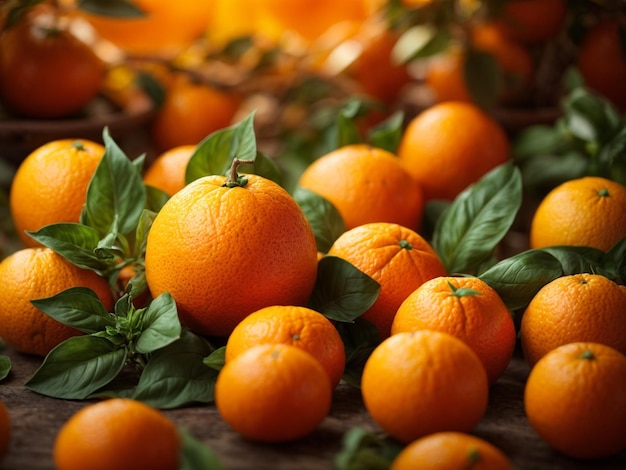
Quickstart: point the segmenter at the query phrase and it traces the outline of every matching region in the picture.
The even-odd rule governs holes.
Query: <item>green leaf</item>
[[[485,109],[492,109],[497,103],[499,90],[502,84],[502,73],[497,61],[493,55],[487,52],[472,49],[467,51],[463,69],[464,77],[469,93],[475,103]]]
[[[162,348],[172,343],[180,338],[181,332],[181,327],[175,302],[169,293],[164,293],[152,300],[144,312],[142,318],[142,331],[137,340],[136,346],[136,350],[141,353],[149,353]]]
[[[31,237],[43,245],[51,249],[59,254],[75,265],[82,268],[97,271],[102,271],[106,269],[110,263],[108,256],[101,258],[96,251],[100,241],[100,237],[96,229],[77,223],[57,223],[44,226],[35,232],[27,232]]]
[[[11,361],[9,357],[5,355],[0,355],[0,381],[6,378],[8,375],[10,371],[12,366]]]
[[[336,125],[337,139],[336,146],[339,148],[348,145],[361,143],[363,140],[355,120],[364,112],[365,107],[362,101],[352,99],[348,101],[344,107],[338,112]]]
[[[208,367],[217,371],[220,371],[223,367],[225,363],[225,354],[226,346],[221,347],[216,349],[210,353],[210,355],[203,359],[203,363]]]
[[[564,120],[570,132],[575,136],[583,140],[590,142],[594,141],[598,142],[602,142],[612,135],[620,124],[620,117],[615,108],[606,100],[582,87],[573,90],[563,101],[562,106],[565,112]]]
[[[538,291],[545,285],[563,274],[561,263],[549,253],[541,250],[529,250],[500,261],[478,277],[498,292],[499,295],[510,310],[525,308]]]
[[[626,283],[626,237],[616,244],[608,251],[607,255],[611,261],[612,260],[615,265],[616,272],[621,283]]]
[[[444,27],[439,27],[429,24],[420,24],[408,29],[399,37],[392,51],[391,56],[395,63],[407,63],[414,60],[430,57],[444,51],[448,46],[452,38],[450,30]]]
[[[105,152],[89,184],[87,191],[86,204],[81,215],[81,223],[96,229],[100,235],[104,236],[117,226],[116,232],[127,234],[133,232],[146,205],[146,190],[140,172],[113,140],[106,127],[103,132],[103,138],[105,145]]]
[[[129,0],[78,0],[76,7],[92,14],[106,16],[122,18],[138,18],[146,15],[142,10],[137,7],[133,1]]]
[[[555,153],[567,145],[566,139],[557,127],[546,125],[534,125],[522,131],[514,138],[512,151],[515,157],[518,161]]]
[[[343,380],[355,388],[360,388],[363,369],[368,358],[380,342],[378,330],[374,324],[360,317],[352,323],[342,322],[334,323],[343,341],[346,355],[346,364],[343,375]]]
[[[399,148],[399,144],[403,134],[404,113],[402,111],[398,111],[374,127],[369,131],[368,140],[369,144],[375,147],[383,149],[395,154]]]
[[[20,2],[14,2],[15,5],[8,9],[8,12],[6,18],[6,22],[4,26],[5,29],[11,28],[20,22],[23,16],[27,13],[29,9],[38,4],[44,0],[23,0]]]
[[[203,362],[204,358],[210,354],[213,348],[206,340],[192,333],[184,328],[180,339],[169,345],[153,353],[142,373],[136,388],[133,398],[140,400],[152,406],[163,409],[170,409],[193,403],[205,403],[212,402],[214,398],[214,386],[218,372],[206,366]]]
[[[107,311],[95,292],[89,288],[83,287],[73,287],[65,290],[51,297],[31,300],[31,302],[35,307],[54,319],[64,324],[77,329],[83,333],[88,334],[94,333],[105,330],[107,326],[111,327],[115,327],[115,320],[112,315]]]
[[[542,250],[550,254],[559,261],[564,275],[583,273],[591,273],[600,274],[610,279],[614,279],[618,276],[616,264],[606,252],[595,248],[583,246],[553,246],[542,248]]]
[[[197,145],[186,168],[185,179],[186,184],[204,176],[213,175],[224,175],[228,173],[232,165],[232,161],[236,157],[242,160],[255,160],[257,153],[256,138],[253,125],[254,113],[250,113],[244,120],[229,127],[213,132]]]
[[[216,454],[208,447],[194,437],[184,429],[179,428],[179,433],[181,437],[182,444],[181,453],[181,470],[222,470],[223,468]]]
[[[390,466],[393,460],[399,453],[402,449],[402,445],[387,440],[385,435],[373,432],[361,426],[349,429],[343,436],[341,450],[336,457],[334,462],[336,470],[387,470]]]
[[[333,204],[325,198],[311,191],[298,186],[292,195],[301,208],[311,227],[314,232],[318,251],[326,254],[334,242],[346,229],[342,216]]]
[[[309,302],[309,307],[323,314],[330,319],[350,323],[371,307],[378,297],[380,290],[380,284],[369,276],[358,269],[349,262],[334,256],[326,256],[318,262],[317,280]]]
[[[477,182],[459,194],[438,220],[434,231],[432,245],[440,257],[449,273],[475,273],[481,264],[492,256],[495,248],[509,230],[521,205],[522,199],[522,183],[519,169],[508,163],[499,166],[485,175]]]
[[[523,185],[531,190],[549,190],[566,181],[584,176],[587,172],[589,165],[589,161],[587,157],[581,153],[576,151],[570,151],[560,155],[539,155],[535,158],[526,160],[521,168]]]
[[[280,169],[274,161],[258,151],[257,154],[252,165],[248,164],[244,164],[239,167],[239,173],[245,173],[258,175],[270,180],[280,185],[282,182],[282,174]]]
[[[155,213],[158,213],[165,203],[169,200],[170,196],[163,191],[154,187],[145,184],[146,198],[146,205],[145,209]]]
[[[40,394],[52,397],[66,399],[85,399],[102,387],[111,382],[120,372],[124,366],[127,355],[126,349],[118,346],[104,338],[95,336],[77,336],[68,339],[57,346],[48,354],[41,365],[24,385],[29,389]]]

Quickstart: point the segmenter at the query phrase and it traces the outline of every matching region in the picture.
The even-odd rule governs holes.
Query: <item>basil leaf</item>
[[[590,273],[601,274],[610,279],[615,279],[617,276],[617,269],[615,264],[611,258],[603,251],[595,248],[583,246],[553,246],[542,248],[542,250],[550,254],[558,260],[561,264],[562,270],[564,275],[583,273]]]
[[[116,322],[112,315],[108,312],[95,292],[89,288],[83,287],[73,287],[65,290],[51,297],[31,300],[31,302],[35,307],[54,319],[64,324],[77,329],[83,333],[88,334],[94,333],[105,330],[107,326],[114,327]]]
[[[217,371],[221,370],[225,363],[225,346],[216,349],[208,356],[204,358],[203,362],[206,366],[211,368]]]
[[[179,429],[179,433],[181,437],[182,444],[181,455],[181,470],[222,470],[222,466],[219,461],[216,454],[209,448],[190,434],[185,429]]]
[[[519,168],[507,163],[495,168],[461,193],[457,197],[438,220],[434,230],[432,243],[433,247],[440,257],[449,273],[475,273],[481,264],[491,257],[496,247],[509,230],[521,205],[522,199],[522,183]]]
[[[144,312],[142,318],[142,331],[136,342],[136,350],[141,353],[149,353],[155,351],[168,345],[180,338],[181,332],[181,327],[175,302],[169,293],[165,293],[152,300]]]
[[[622,283],[626,282],[626,237],[616,244],[608,251],[607,255],[615,264],[616,273]]]
[[[11,369],[12,365],[11,361],[9,357],[5,355],[0,355],[0,381],[6,378],[8,375]]]
[[[29,389],[43,395],[65,399],[85,399],[102,387],[109,383],[120,373],[126,362],[127,353],[125,348],[121,348],[104,338],[90,335],[72,337],[56,346],[46,357],[41,365],[24,385]]]
[[[318,251],[326,254],[334,242],[346,229],[342,216],[333,204],[325,198],[311,191],[298,186],[292,195],[302,210],[310,225],[314,232]]]
[[[96,15],[99,15],[122,18],[137,18],[144,17],[146,14],[134,4],[135,2],[128,0],[108,0],[104,2],[101,0],[78,0],[77,7],[78,8]]]
[[[136,388],[133,398],[140,400],[152,406],[163,409],[170,409],[193,403],[205,403],[212,402],[214,398],[214,386],[218,372],[204,365],[203,359],[210,354],[213,348],[206,340],[194,334],[187,329],[183,329],[180,339],[169,345],[153,353],[142,373]]]
[[[346,366],[342,377],[345,382],[356,388],[360,388],[363,369],[367,360],[380,341],[378,330],[374,324],[360,317],[355,319],[354,323],[340,322],[335,324],[344,344],[346,356]]]
[[[338,470],[368,469],[373,470],[389,468],[391,463],[403,448],[401,444],[392,441],[386,438],[385,434],[378,434],[360,426],[349,429],[343,436],[341,450],[337,455],[334,462],[334,467]]]
[[[350,263],[338,257],[332,256],[326,256],[318,262],[317,280],[309,302],[309,307],[323,314],[330,319],[350,323],[371,307],[378,297],[380,290],[380,284]]]
[[[368,137],[368,141],[372,146],[386,150],[391,153],[396,154],[403,134],[404,113],[401,111],[397,111],[386,119],[372,128],[369,132]]]

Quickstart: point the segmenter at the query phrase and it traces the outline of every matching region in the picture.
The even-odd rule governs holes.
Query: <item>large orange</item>
[[[527,362],[532,365],[548,352],[563,344],[584,341],[602,343],[626,354],[626,296],[617,284],[601,275],[591,274],[576,274],[558,278],[541,288],[530,302],[522,316],[520,332],[521,345]]]
[[[309,353],[299,348],[286,344],[261,344],[244,352],[225,364],[218,376],[215,386],[215,404],[222,418],[237,432],[249,439],[264,442],[277,442],[292,441],[303,437],[314,431],[329,413],[332,399],[332,390],[328,375],[320,363]]]
[[[299,178],[299,185],[328,199],[340,212],[348,229],[371,222],[390,222],[400,224],[416,230],[421,223],[424,202],[421,189],[395,155],[385,150],[363,144],[354,144],[341,147],[319,158],[306,168]]]
[[[161,190],[171,196],[185,186],[185,176],[187,165],[196,147],[195,145],[181,145],[166,151],[158,155],[145,172],[143,178],[144,183]]]
[[[626,356],[612,348],[598,343],[574,342],[559,347],[546,354],[532,369],[526,383],[524,395],[525,412],[531,425],[543,439],[554,448],[571,457],[582,459],[596,459],[611,456],[626,449]]]
[[[11,254],[0,263],[0,321],[0,335],[8,344],[18,351],[25,353],[44,356],[56,345],[72,336],[79,334],[78,331],[56,321],[33,306],[30,301],[34,299],[46,298],[72,287],[86,287],[95,291],[107,310],[111,311],[113,304],[112,292],[106,280],[91,271],[76,267],[61,256],[48,248],[25,248]]]
[[[251,347],[261,344],[288,344],[303,349],[315,357],[322,365],[327,372],[333,389],[337,386],[342,377],[346,361],[344,344],[335,326],[322,314],[308,308],[299,306],[270,306],[251,313],[238,324],[228,338],[226,346],[225,359],[227,363]]]
[[[104,153],[104,147],[97,143],[83,139],[63,139],[49,142],[36,149],[21,162],[13,179],[10,191],[10,209],[17,233],[25,246],[38,246],[36,242],[23,231],[35,231],[48,224],[63,222],[78,222],[82,208],[85,202],[87,187]]]
[[[512,316],[497,292],[482,280],[474,277],[438,277],[425,282],[406,298],[399,308],[392,324],[391,333],[429,329],[445,332],[454,335],[469,345],[483,362],[491,385],[501,376],[507,367],[513,354],[517,336]]]
[[[425,239],[415,231],[397,224],[385,223],[372,223],[360,226],[343,233],[333,244],[328,253],[346,260],[377,281],[380,285],[380,292],[376,302],[361,316],[376,325],[382,340],[389,336],[393,319],[402,302],[425,281],[446,274],[445,268],[438,256]]]
[[[172,196],[156,216],[148,236],[145,259],[146,278],[151,292],[155,297],[169,291],[176,301],[181,322],[199,334],[226,336],[249,314],[264,307],[275,305],[305,305],[311,293],[317,277],[317,248],[313,231],[298,204],[282,187],[267,179],[254,175],[246,175],[247,183],[242,186],[227,187],[227,177],[215,175],[197,179]]]
[[[574,245],[589,246],[603,250],[608,250],[626,236],[626,187],[609,179],[589,176],[566,181],[550,191],[539,204],[532,218],[530,230],[530,248],[539,248],[556,245]]]
[[[393,461],[390,470],[412,470],[416,469],[433,470],[468,469],[477,470],[513,470],[513,464],[504,452],[486,440],[470,434],[457,432],[437,432],[421,438],[414,441],[402,450]]]
[[[566,0],[510,0],[505,3],[497,18],[499,26],[508,37],[526,44],[535,45],[543,43],[555,37],[564,26],[567,18],[568,10]]]
[[[123,398],[114,398],[87,405],[70,417],[60,429],[56,437],[53,450],[54,462],[58,470],[97,470],[112,469],[125,470],[145,468],[156,470],[175,470],[180,468],[179,457],[181,446],[181,439],[177,428],[171,420],[161,412],[141,402]]]
[[[479,358],[464,342],[449,334],[430,330],[422,330],[417,332],[405,332],[389,337],[377,346],[368,359],[363,370],[361,389],[365,405],[369,413],[385,432],[404,443],[408,443],[434,432],[449,431],[469,432],[477,425],[486,411],[489,392],[487,375]]]
[[[621,45],[619,33],[620,23],[614,19],[605,19],[592,27],[586,32],[579,46],[576,64],[586,84],[592,89],[598,92],[622,109],[626,109],[626,88],[624,84],[626,80],[626,59]]]
[[[8,449],[10,443],[11,431],[11,419],[9,414],[3,401],[0,400],[0,461],[6,453]]]
[[[452,200],[464,189],[484,176],[487,172],[509,160],[510,142],[500,125],[491,117],[474,104],[461,102],[444,102],[432,106],[421,112],[410,121],[402,137],[398,153],[405,166],[422,187],[426,200],[437,199]]]

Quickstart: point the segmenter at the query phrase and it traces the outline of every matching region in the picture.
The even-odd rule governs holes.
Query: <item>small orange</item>
[[[526,44],[537,45],[545,42],[555,37],[564,26],[567,18],[568,9],[566,0],[510,0],[505,3],[497,18],[499,26],[508,37]]]
[[[157,150],[163,152],[182,145],[196,145],[211,133],[231,125],[234,117],[239,108],[239,100],[230,92],[216,88],[200,82],[195,82],[187,75],[181,73],[175,75],[166,89],[165,101],[158,110],[151,127],[151,134]]]
[[[466,433],[454,432],[438,432],[418,439],[407,446],[396,456],[391,465],[390,470],[441,470],[462,469],[483,470],[513,470],[513,464],[503,451],[484,439]]]
[[[489,392],[487,375],[479,358],[464,342],[449,334],[430,330],[423,330],[415,332],[405,332],[389,337],[377,346],[368,359],[363,370],[361,389],[366,409],[383,430],[393,437],[405,443],[436,432],[447,431],[469,432],[477,425],[486,411]]]
[[[531,221],[530,234],[530,248],[539,248],[557,245],[573,245],[588,246],[607,251],[626,236],[626,187],[621,184],[605,178],[588,176],[567,181],[552,189],[542,200],[536,210]]]
[[[17,251],[5,258],[0,264],[0,331],[0,336],[13,348],[22,353],[44,356],[56,345],[72,336],[80,334],[78,331],[56,321],[33,306],[31,300],[49,297],[72,287],[86,287],[92,289],[103,303],[107,311],[111,311],[113,304],[112,292],[105,278],[101,277],[92,271],[76,267],[51,249],[43,248],[25,248]]]
[[[299,348],[286,344],[263,344],[251,348],[226,363],[219,374],[215,386],[215,404],[222,418],[238,433],[251,440],[265,442],[280,442],[297,440],[313,432],[329,413],[332,399],[332,390],[327,372],[311,354]]]
[[[362,144],[353,144],[341,147],[317,159],[304,170],[299,179],[299,185],[316,193],[327,199],[338,209],[348,229],[371,222],[390,222],[400,224],[412,229],[418,229],[421,223],[424,202],[420,187],[411,177],[398,158],[388,151]]]
[[[161,190],[171,196],[185,186],[185,174],[187,165],[196,147],[195,145],[184,145],[175,147],[158,155],[145,172],[143,179],[144,183]]]
[[[337,330],[330,320],[320,313],[308,308],[300,306],[269,306],[261,309],[249,315],[240,322],[229,336],[226,346],[225,361],[230,361],[251,347],[261,344],[288,344],[303,349],[315,357],[322,365],[327,372],[333,389],[339,384],[344,371],[346,358],[344,344]]]
[[[10,442],[11,434],[11,419],[9,414],[3,401],[0,399],[0,461],[8,450]]]
[[[520,331],[521,345],[527,362],[532,366],[543,356],[551,350],[563,344],[584,341],[601,343],[614,348],[626,355],[626,314],[626,297],[620,287],[614,282],[603,276],[594,274],[576,274],[557,278],[547,284],[537,292],[522,315]]]
[[[614,19],[605,19],[592,26],[585,34],[579,46],[576,64],[586,84],[592,89],[598,92],[614,103],[618,107],[625,111],[626,107],[626,88],[624,84],[626,80],[626,61],[619,33],[620,23]]]
[[[589,342],[574,342],[559,347],[549,352],[532,368],[526,383],[524,395],[524,408],[530,424],[549,445],[568,456],[580,459],[596,459],[612,456],[626,449],[626,356],[612,348],[601,344]]]
[[[502,127],[492,118],[474,104],[461,102],[443,102],[426,109],[412,119],[403,134],[398,152],[399,157],[409,172],[423,189],[426,200],[437,199],[452,200],[469,185],[476,182],[489,171],[510,160],[510,142]]]
[[[11,214],[18,235],[25,246],[33,247],[40,245],[24,232],[35,231],[48,224],[63,222],[78,222],[86,197],[87,187],[105,151],[104,147],[98,143],[83,139],[63,139],[49,142],[34,150],[21,162],[13,179],[9,198]]]
[[[161,412],[139,401],[121,398],[113,398],[85,406],[69,418],[60,429],[54,442],[53,455],[57,470],[95,470],[114,469],[119,470],[147,468],[154,470],[175,470],[179,468],[179,457],[181,446],[181,440],[178,430],[172,421]]]
[[[276,183],[256,175],[245,175],[245,184],[228,187],[235,178],[214,175],[197,179],[172,196],[165,204],[155,218],[148,235],[145,259],[145,270],[148,286],[154,297],[169,291],[175,300],[182,323],[197,333],[212,336],[226,336],[249,314],[264,307],[275,305],[305,305],[313,289],[317,275],[317,248],[314,234],[302,210],[290,194]]]
[[[517,336],[513,319],[508,309],[496,291],[483,281],[474,277],[438,277],[425,282],[406,298],[399,308],[392,324],[391,333],[396,334],[400,332],[428,329],[449,333],[462,340],[471,347],[481,360],[486,370],[491,386],[503,374],[509,363],[513,354]]]
[[[380,284],[380,293],[374,304],[361,316],[376,325],[381,339],[388,337],[394,317],[402,302],[425,281],[446,274],[445,267],[435,252],[425,239],[416,232],[401,225],[381,222],[362,225],[343,233],[332,245],[328,254],[342,258],[370,276]]]

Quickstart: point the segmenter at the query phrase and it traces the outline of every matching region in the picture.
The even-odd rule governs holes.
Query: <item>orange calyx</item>
[[[464,297],[474,296],[478,296],[483,295],[479,291],[469,288],[459,288],[455,286],[448,280],[448,285],[451,290],[451,295],[459,298]]]

